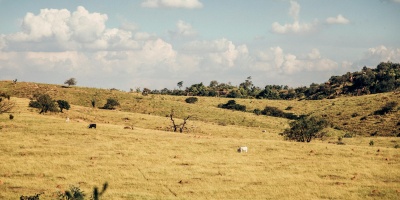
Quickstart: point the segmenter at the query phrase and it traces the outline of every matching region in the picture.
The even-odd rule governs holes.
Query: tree
[[[71,78],[67,80],[63,83],[66,84],[69,86],[78,84],[77,83],[77,82],[75,78]]]
[[[108,109],[112,110],[116,108],[115,107],[120,105],[118,101],[112,98],[108,98],[106,103],[103,107],[103,109]]]
[[[181,81],[177,83],[177,85],[179,88],[180,90],[183,85],[183,81]]]
[[[144,88],[142,92],[143,97],[144,96],[146,96],[152,91],[150,89],[146,88]]]
[[[328,122],[325,120],[321,118],[313,116],[304,116],[299,119],[290,123],[290,128],[286,129],[283,133],[279,133],[287,140],[293,140],[299,142],[309,142],[314,138],[322,138],[324,134],[321,131],[328,126]]]
[[[181,133],[183,133],[183,131],[188,119],[191,117],[190,115],[183,119],[184,121],[184,122],[180,124],[176,124],[174,119],[173,118],[174,114],[174,110],[171,110],[170,117],[172,124],[173,131],[176,132],[179,127],[180,134]]]
[[[36,101],[31,101],[29,104],[30,107],[39,108],[40,110],[40,114],[45,113],[49,112],[47,111],[54,112],[58,112],[58,110],[55,104],[55,101],[47,94],[39,94],[41,95],[36,95]]]
[[[0,97],[0,114],[8,112],[13,109],[13,108],[15,105],[16,104],[8,99],[4,99]]]
[[[63,109],[69,110],[70,106],[68,102],[64,100],[58,100],[57,102],[60,109],[61,114],[63,111]]]

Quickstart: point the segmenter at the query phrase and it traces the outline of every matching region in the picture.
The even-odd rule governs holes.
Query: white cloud
[[[291,5],[290,9],[289,10],[289,15],[292,16],[295,21],[298,21],[299,19],[300,8],[301,8],[299,4],[295,1],[290,1]]]
[[[273,47],[266,51],[258,53],[256,66],[259,70],[268,71],[272,71],[277,69],[280,73],[289,75],[294,74],[305,71],[311,72],[316,71],[330,71],[334,70],[338,68],[338,64],[332,60],[322,57],[318,49],[312,49],[310,53],[307,54],[307,56],[297,56],[293,54],[287,53],[285,54],[281,47],[277,46],[278,47]],[[264,69],[259,67],[264,66]]]
[[[174,38],[179,37],[193,37],[197,35],[197,33],[195,29],[190,25],[192,24],[187,23],[182,20],[179,20],[176,25],[176,30],[174,31],[169,31],[170,35]]]
[[[241,45],[237,46],[231,41],[225,38],[220,39],[209,41],[194,41],[186,43],[183,47],[180,53],[186,56],[193,56],[199,64],[198,68],[199,67],[203,66],[205,70],[210,70],[213,68],[225,69],[237,66],[240,58],[244,60],[248,58],[249,51],[246,45]]]
[[[387,2],[400,3],[400,0],[380,0],[383,2]]]
[[[272,31],[279,34],[296,33],[306,33],[311,31],[315,29],[318,24],[318,22],[316,19],[314,22],[310,23],[300,23],[299,20],[299,15],[301,7],[300,6],[296,1],[290,1],[291,5],[290,9],[289,10],[289,15],[293,18],[294,22],[291,24],[287,24],[281,25],[280,23],[276,22],[272,23]]]
[[[364,56],[361,60],[360,62],[364,65],[371,66],[375,66],[381,62],[385,62],[389,61],[393,62],[398,63],[400,62],[400,48],[392,48],[381,45],[376,47],[370,48],[365,52]]]
[[[329,24],[347,24],[351,22],[346,18],[340,14],[336,17],[330,17],[326,19],[326,22]]]
[[[144,7],[155,8],[163,7],[178,8],[184,8],[188,9],[201,8],[203,7],[203,4],[198,0],[144,0],[141,5]]]

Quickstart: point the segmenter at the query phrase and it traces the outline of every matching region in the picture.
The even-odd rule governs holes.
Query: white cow
[[[246,152],[247,154],[248,150],[247,146],[242,146],[240,147],[239,147],[237,151],[240,153],[245,152]]]

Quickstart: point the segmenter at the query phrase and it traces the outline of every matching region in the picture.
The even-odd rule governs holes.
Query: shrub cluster
[[[261,112],[261,114],[269,116],[279,117],[283,118],[292,119],[296,119],[300,118],[298,116],[293,114],[294,113],[286,113],[281,110],[280,109],[276,107],[266,106]]]
[[[230,100],[225,104],[219,104],[218,107],[221,108],[235,110],[242,111],[246,111],[246,106],[244,105],[237,104],[235,100]]]
[[[188,103],[194,104],[195,103],[199,100],[198,99],[197,97],[189,97],[185,99],[185,102]]]
[[[112,110],[114,109],[118,106],[120,106],[120,104],[116,99],[110,98],[108,98],[106,104],[101,108],[106,109]]]
[[[395,111],[396,108],[398,104],[398,102],[392,101],[386,104],[380,109],[375,111],[374,114],[375,115],[384,115],[390,112]]]
[[[47,113],[48,111],[53,112],[59,112],[57,111],[63,112],[63,109],[69,110],[70,108],[70,106],[68,102],[64,100],[58,100],[56,101],[51,98],[50,95],[46,94],[37,94],[39,95],[35,95],[36,100],[31,100],[29,103],[29,107],[40,109],[40,113]],[[56,105],[56,104],[56,102],[59,108],[59,110]]]

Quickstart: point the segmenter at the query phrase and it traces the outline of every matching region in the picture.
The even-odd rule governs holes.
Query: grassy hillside
[[[91,107],[91,100],[96,99],[97,103],[97,107],[103,106],[106,102],[107,97],[116,99],[121,103],[121,107],[117,110],[132,113],[139,113],[165,117],[174,109],[177,118],[182,119],[189,115],[193,116],[192,120],[205,123],[211,123],[217,125],[233,125],[249,127],[258,127],[262,130],[267,129],[275,133],[279,132],[288,127],[288,120],[280,118],[253,115],[252,111],[257,108],[262,110],[267,106],[277,107],[282,110],[292,108],[288,112],[292,112],[298,115],[314,113],[312,114],[322,116],[330,121],[334,129],[342,134],[347,133],[358,135],[367,136],[374,134],[381,136],[394,136],[400,133],[400,111],[393,112],[386,115],[374,115],[373,113],[381,108],[387,103],[391,101],[400,102],[400,94],[391,92],[371,95],[347,97],[310,101],[305,100],[301,101],[293,100],[289,101],[279,100],[235,99],[239,104],[246,105],[248,113],[226,110],[217,108],[218,104],[225,103],[230,99],[225,98],[205,97],[199,97],[199,101],[195,104],[188,104],[184,101],[186,97],[179,96],[153,95],[143,96],[137,93],[131,93],[113,90],[78,87],[67,88],[60,85],[50,85],[44,84],[19,82],[15,85],[10,81],[0,81],[0,92],[4,92],[16,97],[25,98],[32,98],[34,94],[40,94],[47,93],[54,99],[60,99],[68,101],[70,104],[83,106],[88,108]],[[134,124],[137,121],[128,121],[121,118],[115,119],[108,119],[103,116],[99,116],[94,112],[87,112],[84,120],[88,120],[101,122]],[[153,124],[146,124],[145,128],[166,130],[169,123],[164,124],[157,122]],[[81,118],[84,116],[76,116]]]
[[[284,120],[262,116],[264,120],[254,122],[264,126],[240,126],[240,120],[254,118],[253,114],[237,112],[226,111],[227,123],[238,123],[234,125],[225,124],[221,125],[211,117],[195,121],[190,121],[191,132],[182,134],[156,130],[157,126],[166,126],[170,123],[168,118],[154,114],[127,112],[121,110],[115,111],[97,109],[76,105],[64,114],[55,113],[40,115],[37,110],[27,107],[29,99],[11,97],[16,104],[12,114],[16,117],[11,121],[6,114],[0,115],[0,161],[0,199],[18,199],[20,195],[32,195],[42,192],[41,199],[55,199],[58,193],[68,189],[72,185],[79,187],[89,196],[94,186],[99,186],[106,181],[110,184],[103,199],[396,199],[400,197],[400,151],[393,146],[400,143],[400,138],[374,137],[375,146],[368,145],[371,138],[361,137],[343,139],[344,145],[338,145],[324,141],[314,141],[308,144],[283,141],[277,134],[287,122]],[[153,98],[172,107],[182,109],[183,116],[188,108],[201,112],[199,107],[203,104],[204,110],[218,112],[218,109],[213,110],[213,99],[201,99],[199,105],[186,105],[178,97],[143,97],[143,101]],[[313,109],[300,102],[286,102],[285,106],[271,100],[270,104],[282,108],[291,105],[296,113]],[[241,145],[246,145],[249,149],[249,153],[237,153],[236,148]],[[133,94],[117,93],[119,98],[133,96],[132,100],[141,96]],[[97,129],[88,129],[87,124],[94,121],[98,123]],[[239,100],[250,105],[263,106],[265,102],[257,104],[248,100]],[[63,97],[72,102],[71,94],[66,92]],[[152,111],[161,113],[170,110],[158,108]],[[320,101],[322,111],[327,111],[323,105],[333,105]],[[131,130],[123,127],[131,124],[135,127]],[[72,91],[81,89],[70,88],[65,90]],[[70,122],[65,121],[66,116],[70,117]],[[260,129],[269,129],[264,134]],[[221,102],[226,100],[214,99]]]

